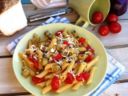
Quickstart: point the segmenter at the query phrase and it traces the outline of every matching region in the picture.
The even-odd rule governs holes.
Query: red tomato
[[[37,59],[36,58],[35,59],[33,55],[29,55],[28,59],[33,63],[33,67],[35,70],[39,70],[40,68],[39,64]]]
[[[101,36],[105,36],[109,34],[109,27],[106,25],[101,25],[98,30],[98,31]]]
[[[84,61],[88,63],[89,62],[93,60],[94,56],[94,54],[89,54],[85,59]]]
[[[79,81],[83,81],[83,76],[80,74],[76,76],[76,80]]]
[[[90,73],[88,72],[82,72],[81,74],[84,80],[87,81],[89,78],[90,77]]]
[[[65,81],[66,84],[72,84],[75,78],[74,78],[73,74],[69,73],[67,73],[67,77]]]
[[[92,21],[91,19],[92,23],[97,24],[101,23],[103,20],[103,13],[99,11],[95,11],[97,12],[94,12],[92,16]]]
[[[80,73],[80,74],[76,76],[76,80],[79,81],[85,81],[83,80],[87,81],[89,79],[90,75],[91,74],[87,72],[84,72]]]
[[[110,31],[113,33],[119,33],[121,30],[121,26],[118,22],[114,22],[110,24],[109,27]]]
[[[81,44],[85,43],[86,39],[82,37],[81,36],[78,40],[80,44],[81,42]]]
[[[55,91],[58,89],[59,89],[60,85],[59,77],[58,76],[54,76],[52,79],[51,84],[52,90]]]
[[[63,58],[63,57],[60,53],[56,55],[53,57],[54,58],[52,59],[57,61]]]
[[[39,78],[35,76],[32,76],[32,82],[33,84],[37,84],[43,82],[44,80],[44,78]]]
[[[59,30],[61,31],[57,31],[55,34],[56,36],[60,36],[61,33],[62,35],[63,31],[64,30]]]
[[[32,62],[34,62],[35,61],[32,54],[31,53],[28,57],[28,59]]]
[[[66,44],[64,45],[69,46],[70,45],[68,41],[64,41],[63,44]]]
[[[117,22],[118,20],[118,16],[116,14],[112,14],[112,13],[108,15],[107,20],[109,23],[113,22]]]
[[[94,53],[94,49],[89,45],[85,48],[88,50],[92,52],[93,53]]]

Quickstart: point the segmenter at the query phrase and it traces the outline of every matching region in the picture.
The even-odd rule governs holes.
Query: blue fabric
[[[118,80],[121,75],[125,70],[124,66],[123,66],[109,54],[107,55],[108,57],[108,62],[109,60],[108,65],[107,73],[105,78],[98,88],[92,93],[91,92],[90,96],[100,96],[100,94],[101,94],[112,84]]]
[[[22,4],[28,4],[32,2],[29,0],[21,0]]]

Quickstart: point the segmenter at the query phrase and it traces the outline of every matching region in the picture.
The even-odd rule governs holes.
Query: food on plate
[[[109,34],[109,27],[106,25],[102,25],[100,26],[98,31],[101,36],[105,36]]]
[[[107,22],[111,23],[112,22],[117,22],[118,20],[118,16],[115,14],[110,13],[107,18]]]
[[[104,22],[103,21],[103,17],[104,19],[103,13],[99,11],[97,11],[93,13],[92,16],[92,21],[91,19],[92,23],[97,24]]]
[[[24,13],[21,3],[21,0],[0,0],[0,32],[4,33],[3,34],[8,36],[14,34],[15,32],[20,30],[26,26],[27,26],[27,20]]]
[[[121,32],[121,26],[118,22],[114,22],[110,24],[109,27],[110,31],[113,33],[117,33]]]
[[[26,78],[30,77],[29,78],[31,79],[31,83],[36,86],[41,88],[43,94],[45,94],[51,91],[56,93],[60,93],[69,89],[70,88],[73,90],[77,90],[82,86],[91,84],[93,80],[94,75],[96,68],[96,64],[99,58],[99,57],[95,52],[95,51],[88,42],[88,40],[87,39],[83,37],[78,35],[76,31],[72,30],[69,30],[65,28],[66,29],[60,30],[56,31],[58,32],[52,33],[46,31],[43,36],[39,36],[35,33],[32,38],[28,41],[28,45],[26,49],[22,52],[19,53],[20,60],[22,61],[22,75]]]

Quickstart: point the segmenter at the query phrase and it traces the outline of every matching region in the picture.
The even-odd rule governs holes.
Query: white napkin
[[[67,0],[31,0],[32,4],[33,4],[38,8],[44,9],[48,8],[52,8],[55,7],[53,8],[58,7],[65,6],[67,4],[66,1]]]

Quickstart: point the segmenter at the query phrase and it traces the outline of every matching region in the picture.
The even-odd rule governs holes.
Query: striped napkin
[[[104,92],[107,88],[117,80],[119,79],[119,78],[125,70],[124,66],[121,64],[116,60],[109,54],[107,52],[108,60],[108,66],[107,73],[104,80],[103,81],[100,85],[95,91],[90,94],[90,96],[98,96]],[[63,17],[63,18],[58,16],[56,17],[52,17],[47,20],[41,24],[44,25],[51,23],[70,23],[70,22],[67,18]],[[14,51],[17,44],[24,35],[21,36],[17,38],[7,45],[7,49],[12,55]]]

